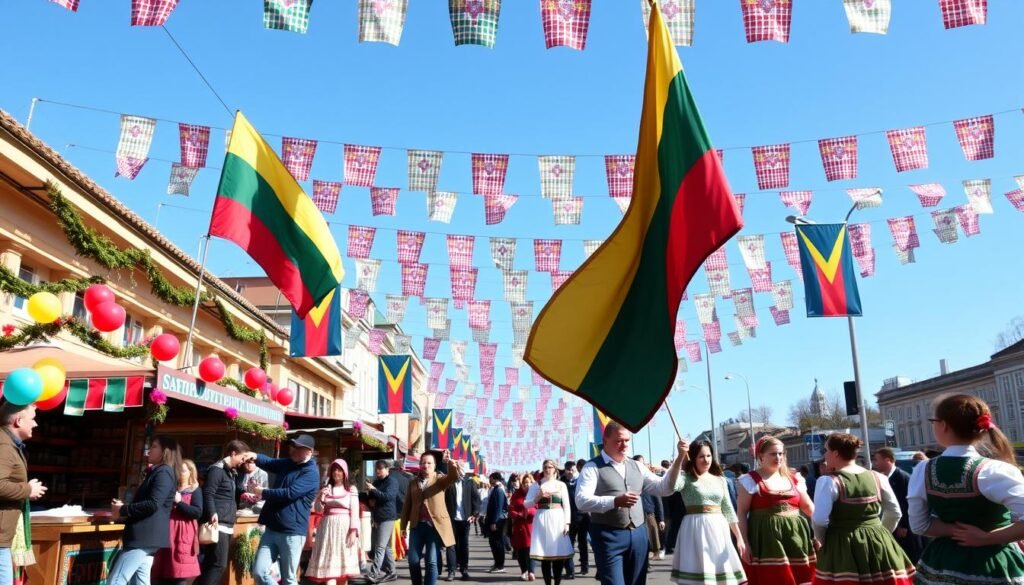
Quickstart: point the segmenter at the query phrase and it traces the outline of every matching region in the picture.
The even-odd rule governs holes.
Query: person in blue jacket
[[[256,456],[257,467],[276,475],[273,488],[263,488],[257,485],[251,487],[253,491],[264,503],[258,522],[266,527],[259,544],[252,569],[253,576],[258,585],[278,585],[271,573],[271,564],[278,560],[281,574],[281,585],[297,585],[296,572],[308,531],[311,506],[319,490],[320,478],[318,467],[313,455],[315,442],[311,435],[299,435],[289,441],[289,458],[273,459],[261,454]]]
[[[111,506],[114,519],[124,523],[122,549],[114,561],[107,578],[108,585],[125,585],[134,578],[135,585],[149,585],[154,556],[158,549],[170,547],[170,517],[178,484],[178,475],[183,463],[177,441],[171,437],[155,436],[150,443],[148,454],[148,467],[131,503],[127,504],[117,499],[113,500]]]
[[[504,526],[508,517],[508,499],[503,482],[503,476],[497,471],[488,476],[492,487],[488,500],[486,512],[486,521],[489,526],[488,537],[494,563],[487,573],[505,573],[505,550],[503,540]]]

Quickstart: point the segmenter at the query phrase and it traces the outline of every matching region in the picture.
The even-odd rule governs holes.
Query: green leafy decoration
[[[255,550],[261,534],[258,528],[253,528],[246,532],[243,532],[237,537],[234,562],[236,563],[236,572],[243,577],[251,574],[251,568],[255,559]]]
[[[64,317],[48,324],[33,323],[25,325],[8,335],[0,337],[0,351],[7,350],[34,342],[49,339],[64,331],[72,335],[93,348],[111,357],[130,359],[142,357],[148,355],[150,351],[148,345],[144,344],[127,345],[122,347],[116,346],[108,341],[97,331],[90,328],[77,317]]]
[[[256,391],[247,387],[244,383],[232,378],[225,377],[215,383],[222,386],[229,386],[250,397],[256,397],[257,395]]]
[[[104,277],[94,276],[78,279],[64,279],[56,282],[33,284],[23,280],[6,267],[0,265],[0,290],[7,292],[26,299],[39,292],[46,292],[57,294],[68,292],[80,292],[85,290],[93,284],[101,284],[105,282]]]
[[[265,439],[282,440],[287,437],[284,428],[280,426],[260,423],[239,416],[229,422],[229,425],[240,432],[247,434],[258,436]]]

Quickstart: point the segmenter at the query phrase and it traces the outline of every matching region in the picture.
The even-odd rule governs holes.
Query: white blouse
[[[1006,506],[1010,511],[1013,522],[1024,520],[1024,478],[1016,467],[1000,460],[989,459],[978,472],[978,488],[982,495],[989,500]],[[929,528],[933,517],[927,502],[926,462],[915,466],[911,478],[908,490],[908,511],[910,528],[915,534],[924,535]],[[981,457],[973,446],[963,445],[955,445],[947,448],[939,457]]]
[[[751,495],[756,495],[758,492],[758,484],[750,474],[744,474],[738,478],[738,483],[742,486],[745,491]],[[795,474],[797,475],[790,477],[795,481],[797,490],[802,493],[806,493],[806,483],[804,479],[800,474]],[[773,487],[769,483],[769,488]]]
[[[823,542],[828,527],[833,504],[839,497],[839,488],[831,475],[820,477],[816,483],[814,499],[815,508],[812,518],[815,536],[819,541]],[[878,481],[880,501],[882,509],[881,523],[890,532],[894,531],[902,516],[901,509],[887,477],[876,472],[870,471],[857,465],[850,465],[841,470],[856,474],[865,473],[874,473]]]
[[[534,482],[529,488],[524,503],[525,508],[531,508],[536,506],[538,500],[543,496],[560,496],[561,502],[561,510],[564,515],[566,525],[571,524],[571,511],[568,490],[564,482],[557,480],[549,480],[542,483],[538,482]]]

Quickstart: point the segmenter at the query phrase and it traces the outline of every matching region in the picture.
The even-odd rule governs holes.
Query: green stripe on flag
[[[111,378],[107,380],[107,384],[104,395],[104,405],[103,410],[107,412],[123,412],[126,392],[127,378]]]
[[[84,413],[85,402],[89,387],[89,379],[74,379],[69,381],[69,388],[65,404],[64,414],[70,416],[82,416]]]

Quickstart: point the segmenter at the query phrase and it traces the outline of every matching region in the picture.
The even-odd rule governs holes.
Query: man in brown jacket
[[[26,407],[0,401],[0,422],[3,426],[0,435],[0,585],[10,585],[13,581],[14,569],[11,549],[18,523],[22,521],[22,514],[29,514],[27,500],[40,498],[48,489],[36,479],[29,480],[27,476],[27,466],[23,451],[25,440],[31,438],[33,429],[37,426],[35,419],[36,408],[33,404]]]
[[[400,519],[402,532],[409,534],[408,558],[412,585],[436,585],[438,574],[438,547],[454,546],[455,540],[445,498],[445,490],[464,475],[459,463],[451,460],[446,449],[443,462],[448,466],[449,474],[436,473],[436,461],[434,453],[425,453],[421,456],[419,475],[410,482]],[[421,559],[426,565],[426,580],[424,581],[421,566]]]

